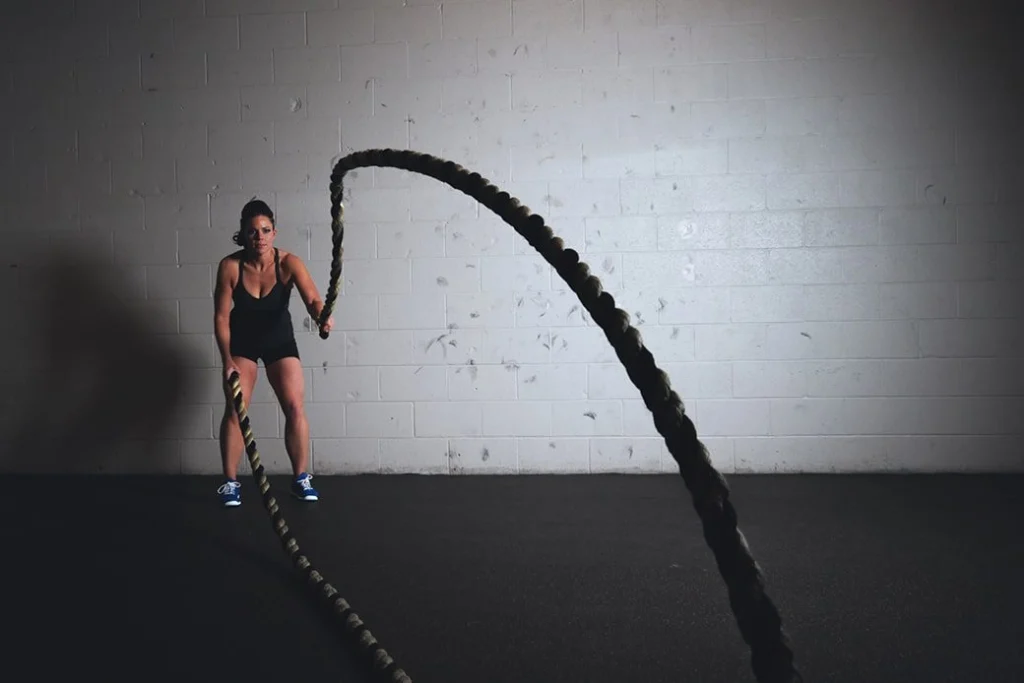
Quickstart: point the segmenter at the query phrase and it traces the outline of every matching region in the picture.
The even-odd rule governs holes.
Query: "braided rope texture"
[[[277,533],[285,551],[290,557],[296,570],[302,573],[308,586],[315,590],[326,605],[342,623],[344,629],[369,658],[375,672],[392,683],[412,683],[411,679],[395,662],[379,643],[350,605],[338,592],[313,566],[309,559],[302,552],[282,515],[277,501],[271,493],[271,488],[259,456],[243,396],[238,373],[234,371],[228,379],[231,390],[234,407],[238,416],[248,459],[264,505],[270,516],[273,528]]]
[[[344,175],[350,170],[366,167],[391,167],[432,177],[472,197],[514,228],[550,264],[573,291],[605,335],[652,414],[655,425],[677,463],[703,527],[704,536],[727,587],[730,605],[744,639],[751,649],[751,665],[758,683],[802,683],[777,609],[766,593],[762,574],[739,527],[725,478],[711,465],[708,453],[665,373],[657,367],[638,330],[631,326],[628,313],[616,307],[614,300],[575,250],[566,248],[541,217],[481,176],[454,162],[411,150],[369,149],[347,155],[336,162],[330,180],[332,243],[330,281],[323,308],[316,321],[323,340],[330,336],[322,327],[331,314],[339,292],[344,232],[342,196]],[[393,683],[411,683],[411,679],[395,663],[348,604],[299,551],[298,545],[282,518],[259,460],[236,374],[230,380],[250,462],[273,525],[295,565],[345,624],[347,630],[372,661],[375,669]]]

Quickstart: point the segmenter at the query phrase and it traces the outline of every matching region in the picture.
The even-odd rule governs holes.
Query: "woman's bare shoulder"
[[[237,273],[240,268],[241,261],[244,254],[244,250],[238,250],[223,257],[218,264],[218,273],[225,273],[232,274]]]
[[[279,256],[280,262],[285,268],[292,269],[303,266],[304,264],[302,258],[296,254],[279,248]]]

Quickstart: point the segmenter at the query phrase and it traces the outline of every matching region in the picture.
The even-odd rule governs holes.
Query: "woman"
[[[300,500],[317,501],[318,493],[312,486],[308,466],[309,431],[304,409],[304,373],[300,362],[289,307],[292,286],[296,287],[308,313],[316,321],[324,305],[304,264],[298,256],[275,248],[276,226],[273,213],[265,202],[254,199],[242,208],[239,230],[233,239],[242,249],[227,256],[219,264],[215,289],[215,335],[223,361],[225,381],[233,372],[238,372],[244,401],[249,406],[257,372],[257,362],[262,359],[267,377],[279,401],[285,417],[285,447],[293,468],[292,494]],[[227,403],[220,427],[221,453],[225,482],[218,490],[224,506],[239,506],[241,499],[237,470],[244,451],[244,442],[230,392],[226,390]],[[323,325],[328,332],[333,326],[333,317]]]

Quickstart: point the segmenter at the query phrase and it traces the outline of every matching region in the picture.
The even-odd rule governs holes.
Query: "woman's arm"
[[[283,261],[287,266],[287,270],[292,274],[292,279],[309,314],[316,323],[324,307],[324,303],[320,296],[315,284],[305,265],[299,257],[289,252]],[[325,331],[329,331],[333,325],[332,317],[324,325]]]
[[[232,357],[230,350],[230,313],[232,305],[232,273],[234,269],[231,257],[226,257],[219,262],[214,295],[214,330],[217,343],[225,368],[231,363]]]
[[[318,317],[323,308],[323,302],[320,298],[316,285],[301,259],[290,252],[285,258],[294,283],[305,306],[308,313],[314,318]]]

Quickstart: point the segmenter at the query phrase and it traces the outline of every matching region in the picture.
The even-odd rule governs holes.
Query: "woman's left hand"
[[[330,316],[321,328],[321,330],[328,333],[332,330],[334,323],[333,316]]]

